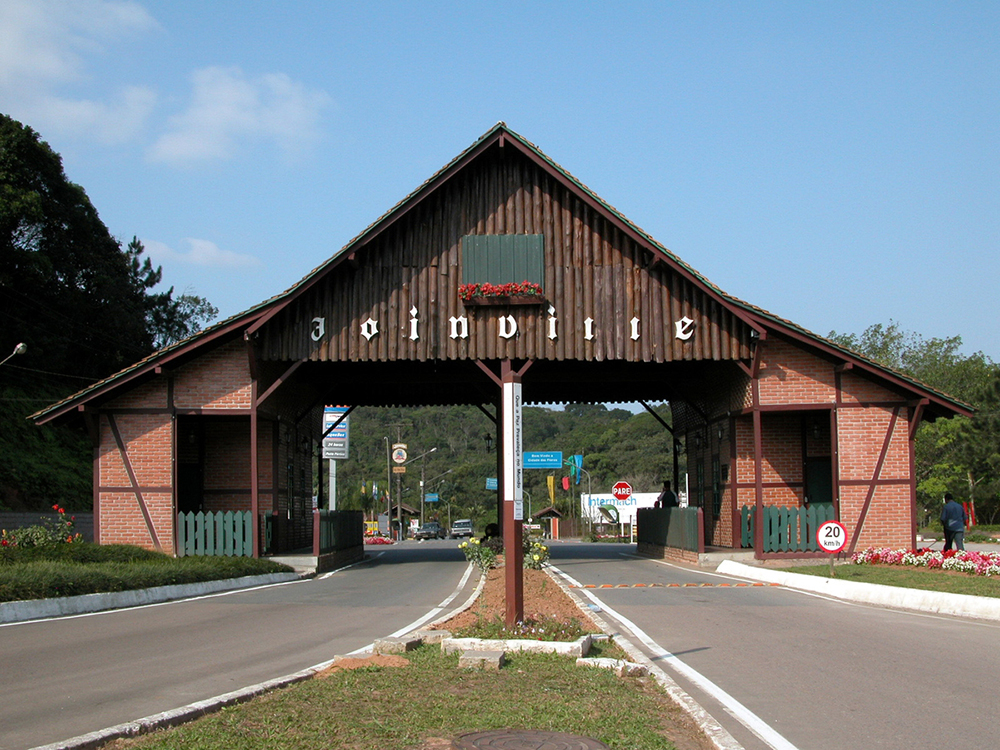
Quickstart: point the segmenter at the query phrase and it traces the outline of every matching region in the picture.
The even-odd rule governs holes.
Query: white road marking
[[[762,719],[717,685],[656,643],[653,639],[634,623],[607,605],[593,594],[591,590],[582,588],[580,583],[564,572],[555,567],[557,572],[604,611],[613,617],[643,643],[657,661],[668,664],[673,670],[682,675],[719,702],[727,712],[774,750],[798,750],[796,746],[774,730]]]

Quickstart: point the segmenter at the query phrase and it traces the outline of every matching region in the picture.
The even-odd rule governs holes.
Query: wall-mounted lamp
[[[485,442],[487,452],[491,452],[493,445],[493,436],[489,433],[484,433],[483,438]]]
[[[724,434],[724,429],[721,423],[717,426],[717,431],[718,439],[720,442],[723,440]]]

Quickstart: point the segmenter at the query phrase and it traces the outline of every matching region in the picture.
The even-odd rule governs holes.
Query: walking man
[[[964,551],[964,534],[967,518],[964,508],[954,500],[951,493],[946,493],[944,497],[945,501],[940,517],[945,538],[944,551],[951,550],[953,541],[957,550]]]

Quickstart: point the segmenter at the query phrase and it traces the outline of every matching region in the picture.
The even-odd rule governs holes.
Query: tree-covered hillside
[[[473,518],[479,528],[496,518],[497,491],[486,490],[486,478],[498,477],[496,434],[493,423],[478,408],[457,406],[408,409],[357,408],[350,415],[350,459],[337,462],[338,507],[380,511],[386,509],[385,488],[391,482],[393,502],[397,491],[388,450],[394,442],[406,443],[411,461],[401,482],[403,504],[419,509],[421,472],[426,480],[425,493],[439,493],[441,503],[425,505],[425,519],[437,518],[447,525],[449,518]],[[609,409],[602,405],[570,404],[563,410],[535,407],[524,408],[524,451],[561,451],[566,459],[575,454],[583,455],[583,471],[578,485],[572,477],[569,491],[563,489],[563,477],[571,476],[569,466],[560,471],[531,469],[524,472],[525,500],[534,512],[553,504],[549,496],[547,477],[555,476],[554,505],[567,516],[579,515],[580,493],[608,493],[615,481],[627,480],[637,493],[659,491],[662,480],[672,478],[671,434],[649,413],[634,414],[624,409]],[[658,414],[669,424],[669,405],[657,407]],[[494,441],[488,450],[487,435]]]

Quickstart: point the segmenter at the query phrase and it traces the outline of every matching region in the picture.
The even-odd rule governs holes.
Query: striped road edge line
[[[667,584],[659,583],[608,584],[591,584],[569,585],[568,588],[597,589],[636,588],[737,588],[760,587],[781,587],[778,583],[755,582],[751,583],[671,583]]]

